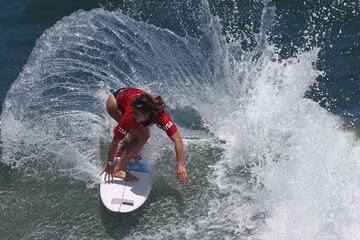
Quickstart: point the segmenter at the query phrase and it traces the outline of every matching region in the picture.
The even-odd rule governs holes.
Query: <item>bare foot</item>
[[[117,177],[122,179],[126,181],[137,181],[138,179],[137,177],[133,175],[126,171],[119,170],[115,170],[114,178],[115,177]]]

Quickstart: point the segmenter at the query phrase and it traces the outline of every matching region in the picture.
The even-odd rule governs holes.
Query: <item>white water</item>
[[[178,200],[160,201],[152,203],[142,221],[123,238],[132,239],[215,239],[356,239],[360,237],[359,187],[360,183],[359,156],[359,144],[352,133],[342,130],[340,119],[330,114],[313,101],[302,96],[321,73],[314,68],[319,49],[299,53],[296,58],[280,60],[274,47],[267,43],[265,32],[274,18],[273,9],[266,6],[263,11],[262,30],[257,36],[259,46],[252,52],[243,52],[238,42],[227,44],[222,35],[219,20],[210,14],[207,3],[203,2],[202,30],[204,35],[199,39],[180,37],[169,31],[135,21],[119,13],[96,10],[89,12],[80,11],[60,21],[40,38],[24,70],[12,87],[6,99],[1,119],[1,137],[3,145],[3,162],[18,168],[25,168],[27,173],[41,176],[49,172],[63,172],[78,180],[85,176],[89,185],[96,183],[106,145],[111,136],[112,122],[105,112],[103,104],[110,89],[130,85],[140,87],[163,96],[171,109],[190,107],[198,111],[204,124],[213,135],[225,143],[220,144],[211,137],[202,141],[187,141],[190,181],[181,191],[186,206],[180,211],[176,207]],[[150,149],[156,149],[164,143],[165,137],[155,130]],[[208,152],[221,147],[221,155],[211,160],[203,156]],[[210,171],[197,161],[206,162],[214,170]],[[206,179],[206,183],[200,185],[198,181]],[[172,179],[165,174],[165,180]],[[166,154],[161,157],[172,158]]]

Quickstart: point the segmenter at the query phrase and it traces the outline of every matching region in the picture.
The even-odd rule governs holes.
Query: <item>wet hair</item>
[[[159,96],[156,97],[154,101],[150,95],[146,94],[142,94],[137,96],[131,101],[131,105],[133,109],[140,112],[144,114],[149,114],[149,119],[145,122],[143,124],[144,126],[148,126],[154,123],[158,120],[159,114],[160,112],[164,110],[165,106],[163,99]]]

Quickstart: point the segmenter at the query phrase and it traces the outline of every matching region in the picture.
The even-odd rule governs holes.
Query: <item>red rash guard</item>
[[[116,96],[117,104],[119,108],[122,112],[122,116],[119,122],[113,131],[115,137],[119,139],[123,139],[129,130],[137,126],[141,125],[140,123],[136,123],[132,116],[133,111],[131,105],[131,101],[137,96],[141,94],[147,94],[154,99],[156,98],[142,90],[134,88],[125,88],[118,91]],[[161,111],[159,114],[159,118],[156,124],[164,130],[167,134],[170,137],[177,132],[177,128],[170,117],[167,112]]]

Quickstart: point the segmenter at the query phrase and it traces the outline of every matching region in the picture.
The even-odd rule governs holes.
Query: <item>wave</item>
[[[360,216],[356,202],[359,196],[356,190],[360,182],[358,160],[360,146],[353,133],[342,129],[341,119],[331,114],[312,100],[303,96],[323,73],[315,68],[320,48],[297,52],[296,56],[284,59],[279,56],[279,50],[266,39],[276,17],[275,8],[265,0],[259,32],[252,35],[256,42],[256,48],[244,50],[240,39],[229,42],[223,34],[219,18],[212,15],[208,3],[202,0],[202,13],[199,19],[200,37],[180,36],[171,31],[135,20],[117,11],[111,12],[102,9],[75,12],[59,21],[40,37],[24,69],[7,94],[1,117],[2,162],[33,175],[52,176],[59,172],[87,181],[91,186],[97,182],[114,123],[105,112],[104,102],[111,89],[127,86],[135,86],[164,97],[168,106],[175,114],[185,109],[191,109],[184,121],[178,120],[184,132],[200,136],[203,141],[187,139],[186,146],[190,177],[187,187],[183,194],[188,197],[185,213],[179,216],[158,215],[158,207],[150,206],[147,217],[156,220],[135,226],[125,238],[154,238],[154,228],[158,238],[198,238],[211,239],[215,237],[262,239],[352,239],[359,234],[358,224]],[[159,160],[158,169],[167,171],[165,158],[171,158],[166,137],[154,129],[147,155],[160,148],[160,154],[151,157]],[[199,120],[206,131],[200,135],[191,129],[191,119]],[[173,202],[155,202],[170,212]],[[171,183],[161,183],[170,191]],[[158,174],[168,180],[170,176]]]

